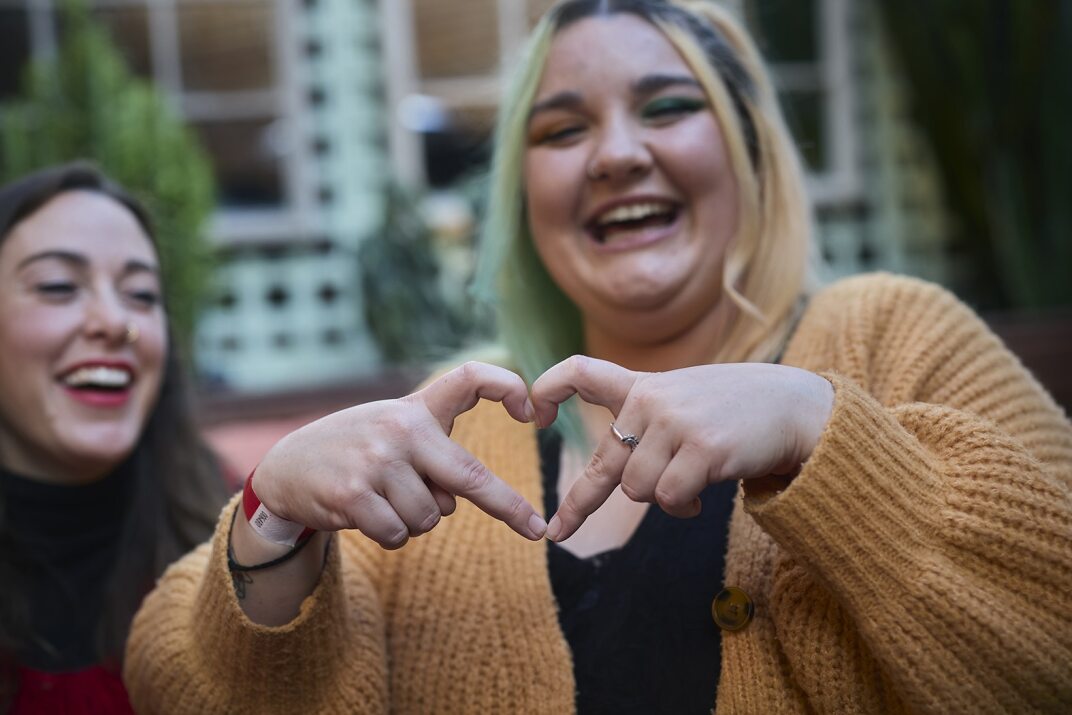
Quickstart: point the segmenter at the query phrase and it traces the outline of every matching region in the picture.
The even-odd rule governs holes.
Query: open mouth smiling
[[[92,391],[118,393],[129,389],[133,382],[133,372],[129,367],[103,364],[84,364],[77,366],[62,374],[59,379],[63,385],[69,389],[80,391]]]
[[[680,212],[680,206],[670,201],[656,200],[647,200],[620,204],[599,213],[587,223],[586,229],[597,243],[606,244],[618,236],[641,231],[651,228],[661,228],[674,224]]]

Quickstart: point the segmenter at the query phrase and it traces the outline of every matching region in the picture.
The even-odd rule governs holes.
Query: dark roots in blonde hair
[[[668,24],[681,28],[693,37],[712,67],[722,79],[728,90],[741,126],[747,148],[753,167],[758,165],[759,144],[754,122],[745,102],[745,97],[755,103],[756,86],[737,54],[716,28],[684,8],[662,0],[568,0],[552,8],[550,20],[555,35],[579,20],[591,17],[603,17],[618,14],[632,14],[653,25]]]

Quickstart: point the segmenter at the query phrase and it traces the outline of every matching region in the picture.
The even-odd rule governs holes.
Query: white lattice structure
[[[261,226],[252,237],[226,237],[226,224],[220,225],[223,262],[218,271],[216,299],[205,313],[197,331],[198,368],[207,378],[239,391],[269,391],[342,381],[377,371],[381,361],[365,329],[356,253],[361,242],[375,235],[383,220],[383,188],[387,179],[381,54],[376,3],[350,0],[281,0],[277,2],[277,41],[285,98],[292,224]]]
[[[907,86],[882,29],[876,5],[871,1],[845,4],[845,26],[850,45],[848,49],[848,78],[852,85],[851,130],[856,134],[856,189],[840,200],[826,201],[817,196],[818,237],[830,278],[874,270],[886,270],[914,275],[945,284],[956,279],[949,259],[947,221],[936,163],[909,115]]]
[[[397,111],[409,97],[431,98],[460,117],[491,118],[499,92],[500,68],[509,62],[533,21],[552,0],[87,0],[96,15],[112,31],[136,73],[153,79],[207,143],[225,188],[253,177],[255,191],[267,190],[257,203],[224,196],[211,230],[221,254],[215,293],[199,325],[195,350],[199,370],[215,384],[242,391],[269,391],[349,380],[378,370],[382,363],[365,327],[356,254],[363,240],[377,240],[384,211],[384,187],[391,176],[405,185],[421,187],[426,178],[421,138],[398,120]],[[949,253],[946,215],[936,165],[907,113],[909,92],[885,39],[876,0],[797,0],[770,6],[785,38],[807,49],[772,59],[772,70],[783,97],[807,97],[815,114],[802,122],[805,147],[813,149],[809,188],[817,208],[817,235],[831,278],[877,268],[912,274],[955,286],[959,279]],[[34,56],[48,55],[56,44],[55,0],[0,0],[6,38],[19,35]],[[765,0],[723,0],[741,12],[759,7]]]

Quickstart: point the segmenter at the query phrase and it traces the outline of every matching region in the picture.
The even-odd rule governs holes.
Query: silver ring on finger
[[[639,438],[634,434],[628,433],[624,434],[618,429],[614,423],[610,423],[610,427],[615,437],[621,442],[630,448],[630,451],[634,451],[639,445]]]

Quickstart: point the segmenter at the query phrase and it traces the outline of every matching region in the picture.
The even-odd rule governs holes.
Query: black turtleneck
[[[26,667],[51,672],[74,670],[97,663],[100,659],[98,648],[98,624],[105,605],[108,585],[117,556],[134,475],[129,468],[122,466],[102,479],[86,485],[58,485],[30,479],[0,468],[0,523],[10,545],[20,578],[21,599],[28,610],[30,631],[34,637],[18,655],[19,662]]]

